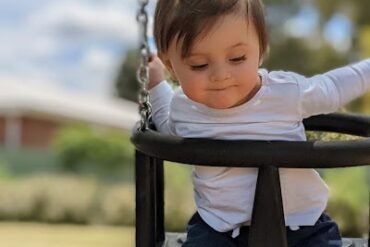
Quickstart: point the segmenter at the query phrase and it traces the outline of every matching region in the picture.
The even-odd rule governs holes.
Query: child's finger
[[[149,53],[149,58],[148,56],[149,62],[152,62],[157,55],[152,53]]]

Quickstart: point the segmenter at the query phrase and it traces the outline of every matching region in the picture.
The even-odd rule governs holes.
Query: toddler
[[[153,109],[152,118],[158,130],[162,133],[190,138],[274,140],[299,141],[306,141],[305,130],[301,120],[313,115],[331,113],[370,89],[370,59],[308,78],[292,72],[278,71],[269,71],[259,68],[267,51],[268,44],[262,3],[258,0],[158,0],[155,13],[154,34],[159,55],[153,57],[149,65],[149,80],[150,98]],[[187,229],[188,235],[183,247],[216,247],[247,246],[248,236],[258,170],[254,168],[242,168],[195,166],[192,175],[197,211],[189,221]],[[288,244],[290,246],[341,246],[341,237],[336,223],[329,218],[324,212],[328,199],[328,187],[314,169],[283,169],[279,170]],[[171,77],[181,85],[174,92],[165,79],[165,67],[169,72]]]

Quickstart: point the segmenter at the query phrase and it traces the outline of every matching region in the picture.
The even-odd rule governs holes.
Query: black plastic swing
[[[334,114],[314,116],[304,121],[306,130],[327,131],[366,137],[358,140],[325,142],[321,141],[306,142],[234,140],[190,139],[164,135],[152,130],[139,131],[135,130],[132,137],[132,141],[136,148],[136,247],[157,247],[161,246],[180,247],[185,234],[165,233],[164,224],[164,193],[163,160],[173,161],[185,164],[190,164],[214,166],[257,167],[259,168],[249,240],[249,247],[287,247],[283,210],[278,169],[279,167],[292,168],[327,168],[361,166],[370,165],[370,116],[336,113]],[[343,246],[365,247],[369,245],[369,239],[353,238],[343,238]]]

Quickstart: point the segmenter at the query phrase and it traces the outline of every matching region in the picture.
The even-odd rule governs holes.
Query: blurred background
[[[134,0],[16,0],[0,0],[0,239],[2,246],[13,247],[23,246],[98,247],[134,246],[134,150],[129,140],[131,129],[138,118],[136,102],[138,86],[134,75],[138,63],[137,50],[137,25],[135,19],[138,3]],[[269,69],[290,70],[309,76],[365,58],[370,57],[370,0],[265,0],[270,37],[270,53],[263,66]],[[368,167],[319,171],[332,189],[328,212],[339,224],[344,237],[367,237],[369,230],[369,190],[370,172]],[[167,163],[165,172],[166,180],[166,226],[168,231],[183,231],[187,220],[194,211],[189,167]],[[351,103],[342,110],[370,114],[370,93]],[[322,138],[326,140],[353,138],[348,136],[309,133],[310,138]],[[151,26],[155,4],[154,0],[148,6]],[[155,49],[150,26],[149,31],[151,46]]]

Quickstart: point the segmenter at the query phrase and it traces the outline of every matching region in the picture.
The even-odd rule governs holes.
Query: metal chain
[[[139,67],[137,71],[137,79],[140,85],[140,88],[138,97],[139,107],[139,111],[141,118],[140,123],[139,130],[143,130],[148,129],[149,124],[149,120],[151,116],[152,109],[149,100],[149,92],[147,88],[148,84],[149,76],[149,70],[148,66],[150,53],[148,44],[147,31],[148,19],[148,15],[146,9],[147,3],[148,5],[148,0],[138,0],[140,7],[137,14],[137,21],[139,25],[140,30],[139,35],[140,47],[139,45],[140,59],[140,63]]]

